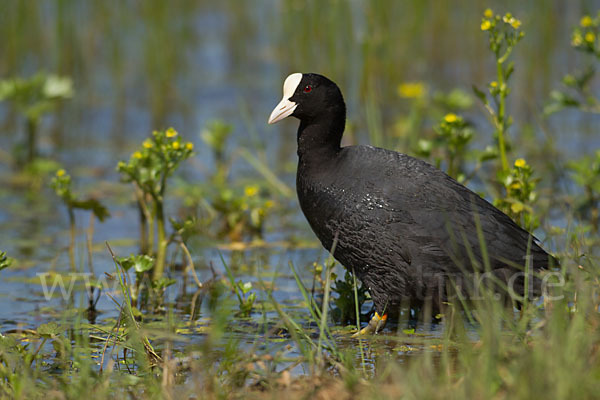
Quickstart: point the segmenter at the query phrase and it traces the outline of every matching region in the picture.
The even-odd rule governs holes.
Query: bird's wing
[[[378,155],[383,162],[377,167],[389,170],[383,173],[390,179],[373,185],[382,190],[378,195],[388,203],[388,207],[392,212],[401,214],[402,223],[396,225],[396,235],[403,241],[411,258],[421,258],[420,262],[442,264],[447,268],[468,269],[483,268],[485,261],[489,260],[490,268],[495,269],[524,265],[528,254],[532,257],[534,267],[539,268],[548,266],[548,256],[529,233],[518,226],[512,219],[485,200],[441,171],[422,161],[399,153],[386,151]],[[379,153],[382,149],[368,148]]]

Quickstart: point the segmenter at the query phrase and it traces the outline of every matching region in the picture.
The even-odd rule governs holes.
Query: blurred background
[[[518,124],[528,123],[540,130],[539,113],[551,90],[558,86],[563,75],[579,64],[579,54],[570,49],[570,33],[582,14],[597,7],[597,1],[510,1],[494,2],[472,1],[249,1],[147,1],[91,2],[66,0],[45,2],[7,1],[0,16],[3,44],[0,50],[0,77],[5,78],[17,76],[28,77],[40,71],[72,78],[75,96],[60,105],[60,110],[42,121],[40,152],[53,156],[68,166],[111,167],[126,156],[138,141],[152,130],[173,126],[194,142],[207,121],[221,118],[235,127],[230,146],[246,146],[253,142],[266,147],[274,161],[293,162],[295,122],[267,128],[265,120],[279,98],[283,80],[290,72],[319,72],[339,83],[349,107],[348,120],[352,128],[347,141],[366,142],[368,123],[380,126],[387,138],[395,135],[394,124],[410,111],[411,103],[397,93],[402,82],[420,82],[431,92],[459,88],[470,94],[472,85],[483,85],[494,75],[494,63],[478,25],[482,11],[489,6],[501,13],[509,10],[523,21],[526,37],[515,50],[515,71],[510,106]],[[573,151],[586,151],[590,139],[586,134],[591,121],[579,113],[572,117],[564,114],[552,121],[552,137]],[[9,152],[25,132],[4,103],[0,106],[1,148]],[[377,111],[371,122],[366,119],[369,108]],[[489,132],[482,118],[480,131]],[[476,106],[473,113],[483,115]]]

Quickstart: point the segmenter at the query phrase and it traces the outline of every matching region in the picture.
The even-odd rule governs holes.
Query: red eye
[[[312,86],[310,85],[306,85],[304,89],[303,88],[304,93],[310,93],[312,90]]]

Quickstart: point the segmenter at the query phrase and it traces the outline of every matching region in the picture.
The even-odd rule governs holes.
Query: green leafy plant
[[[169,219],[172,227],[172,233],[169,242],[176,242],[187,243],[188,239],[193,235],[198,233],[198,222],[195,216],[191,216],[181,220],[176,220],[172,218]]]
[[[561,90],[553,90],[550,95],[551,98],[544,110],[547,116],[568,107],[577,108],[585,112],[600,113],[600,100],[592,92],[592,84],[596,71],[592,61],[596,61],[600,60],[600,41],[598,38],[600,31],[600,10],[594,19],[591,15],[584,15],[580,20],[580,25],[573,30],[571,44],[573,48],[590,56],[591,60],[586,67],[579,71],[567,74],[563,77],[562,82],[565,88]]]
[[[435,121],[447,115],[463,112],[471,108],[473,103],[472,96],[461,89],[456,88],[447,92],[431,90],[424,82],[418,81],[414,82],[402,82],[397,89],[398,96],[410,105],[408,113],[400,115],[394,123],[393,136],[399,143],[386,145],[399,148],[408,147],[423,157],[433,156],[434,163],[439,159],[446,161],[436,150],[442,150],[439,134],[431,130],[430,126]],[[380,141],[385,139],[372,138]]]
[[[117,257],[116,259],[126,272],[133,269],[136,274],[142,274],[145,272],[152,270],[155,260],[151,257],[145,254],[139,255],[133,255],[133,254],[128,257]]]
[[[7,256],[6,252],[4,252],[0,251],[0,271],[7,268],[11,266],[14,261],[13,259]]]
[[[436,137],[432,140],[423,139],[419,140],[417,154],[424,157],[433,157],[438,168],[441,168],[442,161],[446,161],[446,173],[461,182],[465,182],[466,176],[462,164],[465,160],[468,146],[472,139],[474,133],[469,123],[460,116],[453,113],[448,113],[444,117],[440,124],[435,127]]]
[[[575,108],[583,112],[600,113],[600,101],[593,91],[593,81],[596,74],[594,63],[600,62],[600,41],[598,37],[600,30],[600,10],[593,18],[589,13],[582,16],[577,27],[573,29],[571,40],[572,47],[588,56],[588,65],[581,70],[565,75],[562,80],[564,88],[560,90],[553,90],[550,95],[550,100],[544,109],[546,116],[566,108]],[[582,156],[578,159],[567,162],[566,167],[570,172],[572,179],[583,188],[583,196],[576,196],[574,203],[576,214],[581,219],[582,225],[576,229],[583,231],[591,231],[596,234],[599,230],[600,174],[600,150],[596,150],[595,154]]]
[[[131,301],[134,306],[139,304],[139,295],[143,292],[144,279],[147,273],[151,272],[155,264],[155,259],[145,254],[135,255],[133,254],[127,257],[116,257],[115,259],[124,270],[127,271],[133,270],[135,274],[136,278],[135,284],[131,284]],[[156,280],[151,280],[149,286],[157,292],[161,292],[167,287],[177,282],[173,279],[164,276]],[[136,308],[134,311],[138,312]]]
[[[239,310],[237,315],[245,317],[249,316],[252,311],[256,297],[256,293],[254,292],[250,293],[253,287],[252,282],[244,282],[240,280],[236,281],[233,273],[223,258],[221,258],[228,277],[229,282],[231,289],[235,294],[237,298],[239,306]]]
[[[506,190],[504,197],[495,199],[494,205],[503,210],[515,221],[520,225],[530,231],[532,231],[539,226],[539,219],[534,213],[532,206],[537,200],[536,186],[539,179],[533,177],[533,169],[524,159],[520,158],[514,162],[514,166],[507,173],[501,172],[500,175],[501,182]]]
[[[256,292],[250,292],[253,288],[252,282],[245,282],[238,280],[235,284],[237,288],[235,290],[239,297],[238,299],[240,308],[239,315],[244,316],[249,316],[253,308],[256,297]]]
[[[201,134],[202,139],[211,149],[216,162],[216,170],[211,179],[214,185],[209,191],[208,196],[211,208],[216,212],[221,222],[219,230],[219,236],[227,236],[233,240],[241,240],[246,233],[255,236],[261,236],[266,212],[272,207],[273,202],[265,198],[257,185],[246,185],[242,190],[232,188],[232,183],[227,179],[230,162],[225,151],[227,142],[233,130],[233,126],[219,120],[214,120],[208,124]]]
[[[123,303],[119,308],[120,320],[117,326],[123,323],[124,327],[124,336],[134,352],[137,366],[147,372],[151,367],[156,365],[162,361],[160,356],[156,353],[148,338],[144,333],[135,317],[141,316],[138,309],[134,305],[132,295],[127,280],[127,275],[125,267],[121,263],[121,261],[125,262],[129,268],[136,268],[140,270],[146,269],[152,263],[146,255],[121,258],[116,257],[108,243],[107,245],[108,249],[112,257],[115,264],[116,274],[123,299]]]
[[[368,298],[368,294],[366,288],[361,285],[356,288],[356,294],[355,291],[355,285],[356,281],[349,271],[345,271],[344,279],[336,279],[333,276],[334,284],[331,289],[338,296],[333,300],[336,307],[332,312],[332,317],[339,323],[356,325],[360,323],[357,319],[356,309],[361,310],[363,305]],[[358,300],[358,305],[355,301]]]
[[[98,200],[94,198],[88,198],[82,199],[77,197],[72,190],[72,180],[70,175],[63,169],[59,169],[56,173],[51,182],[51,186],[67,208],[69,217],[70,235],[70,243],[69,250],[70,262],[72,271],[76,270],[74,253],[76,237],[76,230],[75,209],[90,210],[99,221],[103,221],[110,216],[108,209]]]
[[[25,118],[26,124],[26,139],[25,143],[26,151],[26,155],[23,160],[30,164],[37,155],[37,145],[36,147],[38,126],[42,116],[55,108],[60,101],[73,97],[73,85],[72,80],[68,77],[39,73],[29,78],[11,78],[0,81],[0,101],[7,101]]]
[[[216,162],[217,172],[214,177],[217,179],[225,179],[227,170],[226,166],[226,147],[227,141],[233,131],[233,126],[220,120],[215,120],[208,123],[204,130],[201,133],[201,138],[211,149]]]
[[[533,178],[533,169],[524,159],[520,158],[516,160],[511,168],[508,161],[508,151],[510,147],[508,139],[508,130],[512,124],[512,119],[506,110],[506,101],[510,92],[509,81],[514,69],[514,62],[507,62],[515,46],[524,36],[524,32],[520,30],[521,22],[509,13],[502,15],[496,14],[488,8],[484,13],[480,27],[482,31],[487,32],[489,41],[489,48],[494,55],[496,63],[496,79],[488,84],[488,94],[474,86],[474,93],[480,98],[489,114],[495,129],[497,153],[500,157],[500,167],[497,172],[497,182],[503,187],[503,193],[494,199],[494,204],[510,216],[517,223],[528,230],[532,230],[539,226],[539,220],[534,214],[532,204],[538,199],[535,189],[538,179]]]
[[[584,189],[584,196],[578,196],[576,203],[576,209],[579,216],[589,220],[594,232],[598,233],[599,229],[600,209],[599,210],[600,201],[600,150],[597,150],[594,155],[586,156],[582,157],[578,160],[574,160],[567,163],[566,167],[571,171],[571,175],[574,181]]]
[[[521,22],[509,13],[504,15],[494,14],[492,10],[486,9],[481,24],[481,30],[488,33],[489,47],[494,55],[496,63],[496,79],[488,84],[488,94],[474,86],[473,88],[476,95],[483,103],[495,127],[495,135],[501,163],[501,170],[506,172],[510,169],[507,156],[508,138],[508,130],[513,122],[506,112],[506,99],[510,92],[508,82],[514,70],[514,62],[506,63],[516,45],[524,37],[524,32],[520,30]]]
[[[120,161],[116,169],[121,173],[123,181],[131,182],[135,185],[138,204],[142,220],[141,227],[141,236],[142,250],[147,254],[152,254],[154,250],[154,238],[156,229],[157,241],[156,263],[154,267],[153,276],[156,280],[160,279],[164,273],[168,241],[165,224],[164,204],[167,184],[167,180],[179,166],[182,162],[193,155],[193,145],[190,141],[184,143],[179,135],[172,127],[164,131],[154,131],[151,138],[146,139],[143,143],[142,148],[132,154],[128,162]]]
[[[193,207],[198,215],[198,220],[209,231],[219,238],[227,238],[233,241],[240,241],[248,237],[255,239],[262,238],[266,218],[273,210],[275,204],[271,187],[261,181],[232,181],[229,177],[229,170],[234,157],[226,152],[228,138],[233,130],[231,125],[219,120],[215,120],[209,123],[200,136],[212,151],[216,163],[214,172],[208,177],[209,184],[198,186],[182,185],[184,192],[184,202],[186,206]],[[247,154],[241,153],[246,158]]]
[[[268,213],[274,207],[274,201],[270,199],[267,192],[260,189],[258,185],[247,185],[242,188],[233,189],[227,186],[219,186],[213,187],[210,191],[213,196],[209,196],[210,206],[216,213],[218,224],[218,236],[228,236],[231,240],[240,240],[246,235],[250,235],[256,237],[262,237],[265,219]]]

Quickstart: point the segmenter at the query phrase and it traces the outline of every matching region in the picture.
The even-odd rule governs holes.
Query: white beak
[[[297,106],[297,104],[293,102],[286,98],[284,98],[275,108],[272,112],[269,118],[268,123],[273,124],[287,117],[293,113]]]
[[[297,104],[289,100],[295,92],[302,78],[302,73],[294,73],[289,75],[284,82],[283,89],[283,97],[279,104],[275,108],[272,112],[269,118],[268,123],[273,124],[287,117],[293,113],[297,106]]]

